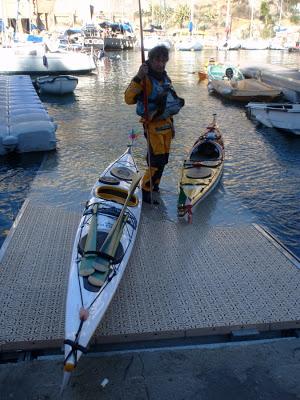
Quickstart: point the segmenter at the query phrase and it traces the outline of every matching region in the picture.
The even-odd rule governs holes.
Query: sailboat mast
[[[29,20],[29,34],[31,34],[31,21],[32,11],[31,4],[31,0],[28,0],[28,4]]]
[[[279,20],[278,25],[280,30],[281,24],[282,14],[282,10],[283,0],[280,0],[280,7]]]
[[[251,15],[250,30],[250,39],[252,39],[253,35],[253,27],[254,11],[254,0],[251,0]]]
[[[164,29],[166,32],[166,0],[163,1],[164,7]]]
[[[226,40],[228,40],[230,32],[230,25],[231,21],[230,14],[230,0],[227,0],[226,18],[225,24],[226,34]]]
[[[151,23],[154,24],[154,2],[155,1],[151,0]]]

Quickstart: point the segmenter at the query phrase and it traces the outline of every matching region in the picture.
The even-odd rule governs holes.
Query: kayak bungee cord
[[[87,347],[82,346],[78,342],[80,338],[80,334],[84,323],[89,317],[89,311],[101,294],[106,287],[117,274],[118,272],[118,268],[112,262],[110,266],[111,271],[103,285],[99,290],[98,294],[89,305],[85,309],[82,293],[82,287],[80,281],[79,265],[81,261],[78,257],[77,262],[77,267],[78,265],[77,273],[81,302],[81,308],[79,314],[80,321],[78,329],[75,335],[75,340],[73,341],[69,339],[64,340],[64,344],[68,344],[71,348],[64,360],[64,368],[65,372],[72,372],[76,368],[77,364],[77,352],[79,351],[85,354],[88,352]],[[126,220],[126,229],[128,232],[128,236],[131,240],[133,233],[137,228],[137,222],[135,217],[131,211],[128,210],[124,213],[128,215],[128,217]],[[88,213],[87,214],[87,210],[94,206],[94,204],[90,204],[86,209],[85,213],[86,218],[81,227],[79,242],[82,238],[82,232],[83,228],[88,222],[91,218],[92,212]],[[104,214],[113,219],[117,219],[118,215],[113,215],[105,214],[105,210],[101,210],[101,208],[97,209],[97,214]],[[68,364],[68,361],[73,354],[74,358],[74,364]],[[129,244],[124,250],[123,258],[129,248]],[[129,229],[127,225],[131,225],[132,231],[129,235]],[[79,255],[81,250],[79,245],[78,251]],[[122,261],[120,259],[119,266]],[[101,201],[96,204],[101,204]]]

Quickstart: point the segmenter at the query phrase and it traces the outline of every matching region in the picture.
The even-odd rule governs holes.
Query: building
[[[0,0],[0,17],[4,22],[6,28],[12,28],[16,31],[24,33],[30,33],[32,29],[45,30],[51,31],[60,27],[68,27],[81,26],[90,22],[98,23],[106,19],[118,22],[119,21],[133,20],[134,13],[137,9],[131,0],[113,0],[106,2],[102,0],[9,0]]]

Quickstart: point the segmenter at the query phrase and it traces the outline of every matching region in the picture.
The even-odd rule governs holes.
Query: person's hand
[[[143,80],[148,73],[148,65],[145,63],[143,63],[140,67],[138,72],[136,76],[142,80]]]

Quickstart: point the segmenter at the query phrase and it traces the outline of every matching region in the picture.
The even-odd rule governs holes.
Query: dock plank
[[[300,321],[300,310],[298,304],[300,292],[300,273],[298,261],[263,231],[252,224],[232,226],[202,226],[176,223],[168,220],[151,218],[151,213],[143,213],[135,247],[119,288],[105,317],[95,334],[94,343],[110,343],[223,334],[242,329],[257,329],[261,331],[298,328]],[[3,248],[0,259],[0,300],[3,308],[0,317],[0,352],[8,351],[59,347],[63,343],[66,289],[73,242],[80,216],[78,212],[45,204],[39,205],[33,198],[29,198]]]

